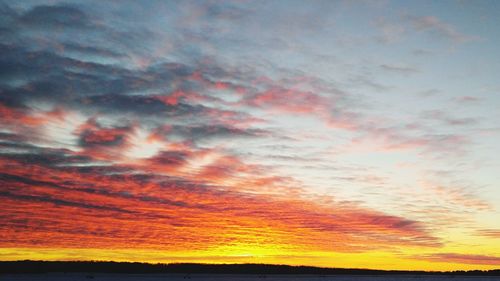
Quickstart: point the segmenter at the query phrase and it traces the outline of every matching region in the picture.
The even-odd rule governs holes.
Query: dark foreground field
[[[499,276],[465,276],[441,275],[437,276],[419,275],[365,275],[361,276],[357,275],[331,275],[327,276],[317,275],[256,275],[246,274],[242,275],[222,274],[145,274],[134,274],[84,273],[49,273],[45,274],[9,274],[0,276],[0,281],[182,281],[190,280],[197,281],[288,281],[317,281],[384,281],[382,280],[392,281],[479,281],[500,280]]]
[[[29,261],[15,261],[11,262],[0,262],[0,281],[146,281],[191,280],[208,281],[223,280],[248,281],[261,280],[280,281],[289,280],[306,281],[319,280],[326,281],[330,280],[341,281],[366,281],[377,280],[400,281],[410,280],[415,281],[443,281],[447,280],[462,281],[466,280],[473,281],[500,280],[500,270],[484,271],[427,272],[421,271],[391,271],[359,269],[325,268],[302,266],[272,265],[260,264],[225,264],[221,265],[199,264],[160,264],[113,262],[91,262],[87,261],[63,262]]]

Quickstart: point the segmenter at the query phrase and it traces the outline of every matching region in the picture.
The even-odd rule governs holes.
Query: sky
[[[57,1],[0,1],[0,260],[102,260],[150,262],[263,263],[359,268],[443,270],[500,268],[500,83],[497,76],[500,71],[500,1]]]

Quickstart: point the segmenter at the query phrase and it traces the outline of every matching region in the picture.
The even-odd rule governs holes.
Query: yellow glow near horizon
[[[107,261],[161,263],[184,263],[188,262],[214,264],[248,263],[269,264],[302,265],[322,267],[343,268],[377,269],[388,270],[414,270],[437,271],[472,270],[487,270],[498,269],[498,265],[489,265],[467,264],[443,261],[428,261],[409,258],[403,258],[401,254],[378,252],[354,253],[308,252],[309,253],[295,252],[274,255],[268,251],[257,251],[253,254],[218,255],[212,252],[166,252],[150,250],[130,249],[115,249],[111,250],[93,249],[59,249],[15,248],[1,248],[0,253],[0,259],[6,261],[24,260],[69,261]]]

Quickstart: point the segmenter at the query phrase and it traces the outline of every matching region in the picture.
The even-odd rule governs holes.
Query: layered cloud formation
[[[343,9],[359,17],[366,8],[342,3],[322,3],[294,8],[285,3],[154,2],[146,3],[55,2],[35,3],[0,3],[0,204],[0,259],[65,259],[72,258],[156,261],[259,262],[386,268],[490,268],[498,266],[498,223],[491,219],[498,215],[495,170],[500,164],[488,151],[498,147],[497,99],[467,88],[454,91],[462,82],[448,86],[448,76],[437,82],[432,79],[439,67],[423,57],[462,56],[453,50],[484,42],[483,35],[469,35],[434,15],[401,15],[398,19],[380,15],[367,24],[374,34],[346,35],[340,27]],[[410,32],[423,37],[417,46],[391,59],[387,52],[405,49]],[[360,19],[344,21],[346,31],[366,24]],[[490,83],[487,77],[467,79],[474,87]],[[374,45],[379,56],[362,55]],[[481,241],[475,246],[467,246],[472,236]],[[450,75],[462,75],[452,69]],[[399,20],[401,29],[393,27]]]

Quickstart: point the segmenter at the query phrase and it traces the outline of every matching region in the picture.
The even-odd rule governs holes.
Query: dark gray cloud
[[[42,165],[47,166],[69,165],[72,164],[83,164],[90,163],[91,159],[90,157],[79,155],[72,155],[65,153],[60,150],[56,150],[50,151],[50,149],[38,148],[31,146],[33,148],[36,148],[31,150],[31,152],[25,153],[0,153],[0,157],[7,159],[13,160],[17,161],[21,163]],[[25,148],[30,146],[24,144],[9,144],[8,148],[17,148],[21,147]]]
[[[135,35],[141,28],[131,30],[126,34],[101,16],[107,13],[87,13],[89,7],[65,4],[36,6],[13,9],[2,3],[0,11],[4,19],[0,24],[6,30],[11,30],[9,39],[0,45],[0,103],[10,108],[17,108],[27,115],[37,110],[33,105],[37,104],[77,111],[86,115],[112,115],[115,120],[135,121],[142,127],[154,127],[160,124],[175,124],[175,134],[183,139],[198,140],[210,138],[223,138],[264,135],[263,130],[243,129],[221,124],[244,122],[251,117],[247,113],[223,109],[217,105],[225,101],[211,94],[210,89],[232,91],[251,90],[244,81],[251,75],[248,70],[230,69],[212,60],[204,61],[188,60],[182,63],[173,59],[147,63],[146,67],[129,64],[140,52],[129,52],[130,48],[138,45]],[[80,138],[79,144],[85,147],[96,145],[118,145],[124,143],[124,136],[117,136],[99,142],[92,138],[92,132],[84,132]],[[208,17],[233,17],[241,13],[240,8],[224,5],[209,5],[206,10]],[[141,37],[141,46],[147,49],[153,38]],[[116,59],[114,63],[99,58]],[[142,34],[149,34],[145,26]],[[173,97],[173,103],[164,100]],[[187,94],[176,97],[179,92]],[[70,36],[74,32],[79,36]],[[215,125],[203,125],[209,122]],[[80,29],[75,31],[67,28]]]
[[[226,74],[220,67],[211,67],[197,68],[178,63],[163,63],[155,64],[145,70],[138,69],[132,70],[119,66],[83,61],[74,58],[66,57],[61,53],[46,51],[30,51],[18,46],[5,44],[0,46],[3,55],[0,59],[0,102],[9,106],[21,107],[31,102],[47,102],[65,107],[69,107],[93,114],[97,113],[128,114],[132,113],[141,116],[182,116],[189,115],[201,118],[217,109],[207,107],[198,103],[181,98],[178,103],[169,104],[162,101],[156,96],[168,96],[177,91],[190,92],[197,92],[200,97],[205,97],[203,91],[211,83],[216,83],[209,79]],[[197,71],[201,75],[198,80],[189,78]],[[102,52],[92,48],[91,51]]]
[[[90,122],[91,129],[90,127],[82,131],[79,137],[79,145],[83,147],[108,146],[119,146],[125,144],[128,135],[133,132],[134,129],[133,126],[104,127],[103,127],[96,122]]]
[[[213,111],[204,105],[181,102],[174,104],[167,104],[153,95],[133,94],[139,92],[167,93],[166,96],[177,90],[188,91],[201,89],[202,85],[185,79],[194,72],[187,66],[176,63],[164,63],[153,66],[145,71],[139,70],[132,71],[121,67],[81,61],[45,51],[28,51],[13,46],[1,45],[0,49],[5,53],[0,60],[0,82],[2,86],[0,93],[0,102],[8,106],[22,107],[26,104],[33,101],[41,101],[69,107],[91,113],[133,114],[141,116],[202,116]]]
[[[124,53],[118,52],[111,50],[105,48],[87,45],[80,45],[75,43],[69,42],[67,43],[63,43],[62,45],[64,52],[74,52],[80,54],[96,56],[114,58],[122,58],[126,56]]]
[[[60,206],[78,207],[79,208],[99,210],[112,211],[123,213],[135,213],[125,209],[114,207],[109,206],[78,202],[49,197],[47,196],[29,195],[19,194],[15,194],[10,192],[4,191],[0,191],[0,197],[6,197],[14,200],[21,201],[41,202],[46,203],[51,203]]]
[[[133,113],[141,115],[170,116],[175,116],[191,114],[198,114],[203,112],[207,108],[202,105],[192,105],[183,103],[175,105],[168,105],[153,97],[141,95],[122,95],[116,94],[114,95],[102,95],[92,96],[78,101],[78,103],[82,102],[84,104],[99,109],[108,113],[112,112],[119,113]]]
[[[187,160],[190,155],[190,153],[185,151],[162,151],[150,160],[154,163],[156,164],[168,166],[179,166],[186,163]]]
[[[17,134],[5,132],[0,132],[0,142],[5,144],[6,145],[10,144],[18,146],[18,145],[22,145],[26,146],[28,144],[24,144],[21,142],[26,141],[26,138],[23,136]]]
[[[134,90],[133,84],[138,82],[130,72],[125,69],[108,65],[86,62],[63,56],[47,51],[29,51],[21,47],[13,45],[0,45],[0,50],[3,54],[0,60],[0,82],[2,86],[0,97],[8,96],[23,101],[34,99],[62,102],[76,96],[92,95],[98,93],[102,94],[118,92],[128,92]]]
[[[267,136],[271,134],[271,133],[265,130],[259,129],[243,129],[226,125],[217,124],[215,125],[207,125],[185,126],[173,126],[172,133],[193,140],[201,141],[205,139],[217,138],[236,137],[256,137]]]
[[[50,182],[45,181],[35,180],[31,178],[15,175],[3,173],[0,173],[0,181],[7,185],[6,186],[6,187],[14,183],[17,187],[20,183],[29,186],[40,186],[58,189],[60,189],[65,188],[61,186],[61,185]]]
[[[59,5],[40,5],[32,8],[19,17],[19,21],[23,24],[39,28],[69,28],[88,28],[92,26],[91,21],[86,13],[77,7],[75,6],[64,4]]]

